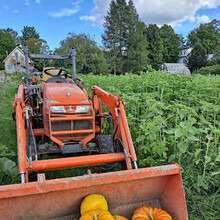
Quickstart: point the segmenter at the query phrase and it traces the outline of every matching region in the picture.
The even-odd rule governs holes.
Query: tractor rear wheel
[[[101,154],[107,154],[114,153],[114,147],[112,137],[107,135],[98,135],[96,136],[95,136],[94,140],[98,147],[100,155]],[[111,172],[114,171],[116,164],[114,163],[110,163],[106,164],[100,165],[98,171],[101,173]]]

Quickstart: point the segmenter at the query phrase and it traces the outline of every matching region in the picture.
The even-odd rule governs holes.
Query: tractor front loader
[[[76,77],[75,58],[75,50],[71,49],[69,54],[65,56],[32,54],[28,53],[28,48],[24,45],[24,51],[26,63],[26,76],[22,78],[22,82],[18,87],[18,91],[15,97],[13,117],[16,121],[18,162],[21,184],[10,185],[0,187],[0,219],[71,219],[80,217],[78,209],[83,198],[90,193],[99,193],[106,197],[108,202],[111,213],[120,214],[130,219],[135,208],[145,205],[161,207],[170,213],[174,220],[188,220],[179,164],[175,164],[157,167],[138,169],[136,156],[124,108],[125,104],[117,94],[111,94],[96,86],[92,86],[92,97],[90,98],[84,88],[84,81]],[[70,75],[66,69],[54,67],[44,68],[39,84],[34,72],[30,77],[28,57],[32,58],[65,60],[71,58],[73,66],[73,75]],[[94,167],[95,173],[88,172],[85,176],[47,180],[44,171],[88,166]],[[112,129],[111,135],[102,134],[103,118],[108,118]],[[121,164],[121,171],[115,171],[115,164]],[[102,102],[108,109],[107,113],[102,112]]]

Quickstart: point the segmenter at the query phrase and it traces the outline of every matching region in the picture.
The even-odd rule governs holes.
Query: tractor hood
[[[86,94],[85,90],[80,89],[77,85],[68,83],[45,83],[43,88],[45,96],[44,98],[52,100],[57,101],[60,103],[73,104],[78,104],[85,103],[89,102],[87,92]]]

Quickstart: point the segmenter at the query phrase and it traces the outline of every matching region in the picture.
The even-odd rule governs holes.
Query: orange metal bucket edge
[[[180,166],[177,164],[172,164],[170,165],[144,168],[100,174],[90,174],[82,176],[67,178],[47,180],[41,183],[37,182],[0,186],[0,206],[3,210],[0,214],[0,219],[8,219],[3,217],[9,215],[10,215],[11,219],[16,219],[18,216],[24,219],[30,218],[30,213],[39,218],[46,219],[60,217],[68,215],[78,213],[78,209],[83,198],[90,193],[99,193],[105,196],[110,205],[110,210],[114,210],[114,207],[120,207],[125,212],[117,214],[129,213],[128,218],[133,210],[125,210],[126,204],[133,204],[133,207],[143,204],[143,200],[158,200],[162,208],[172,214],[174,220],[188,220],[185,198],[180,170]],[[22,209],[18,207],[21,202],[23,204]],[[65,206],[59,205],[60,204],[65,204]],[[33,205],[37,203],[36,207]]]
[[[92,183],[97,184],[110,183],[112,182],[133,180],[143,178],[149,178],[161,176],[172,175],[180,173],[180,166],[175,163],[174,164],[161,166],[142,168],[130,170],[126,170],[107,173],[97,174],[87,174],[82,176],[63,178],[58,179],[46,180],[42,183],[36,182],[29,182],[29,183],[6,185],[0,186],[0,199],[10,197],[27,195],[35,193],[41,193],[53,191],[60,190],[64,187],[65,189],[74,187],[79,188],[77,187],[89,186],[85,181],[89,181]]]

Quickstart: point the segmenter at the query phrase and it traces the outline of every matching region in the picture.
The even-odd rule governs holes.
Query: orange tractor
[[[73,73],[71,77],[66,69],[53,67],[44,69],[41,79],[42,83],[38,85],[38,81],[34,76],[30,77],[28,61],[28,50],[26,46],[24,48],[27,76],[22,78],[22,83],[18,88],[13,106],[15,110],[14,117],[16,121],[18,158],[19,171],[21,178],[21,184],[0,187],[0,206],[2,210],[0,214],[4,220],[9,216],[13,219],[27,219],[33,216],[39,219],[55,218],[60,219],[70,219],[78,216],[78,207],[84,196],[93,193],[99,193],[105,196],[109,202],[112,211],[130,218],[134,209],[143,205],[153,205],[161,207],[166,210],[172,215],[173,219],[184,220],[188,219],[179,165],[175,164],[158,167],[138,169],[136,155],[127,121],[123,102],[118,95],[109,93],[96,86],[92,86],[92,97],[90,98],[84,88],[83,80],[76,77],[75,62],[75,50],[71,49],[70,54],[65,56],[29,54],[30,58],[65,59],[71,58],[73,65]],[[89,173],[85,176],[52,180],[46,180],[44,171],[77,167],[90,166],[95,167],[99,174],[93,174]],[[102,135],[102,118],[109,118],[112,129],[111,135]],[[44,159],[44,155],[70,155],[67,157]],[[122,171],[114,171],[116,162],[121,164]],[[103,114],[101,100],[107,107],[109,112]]]

